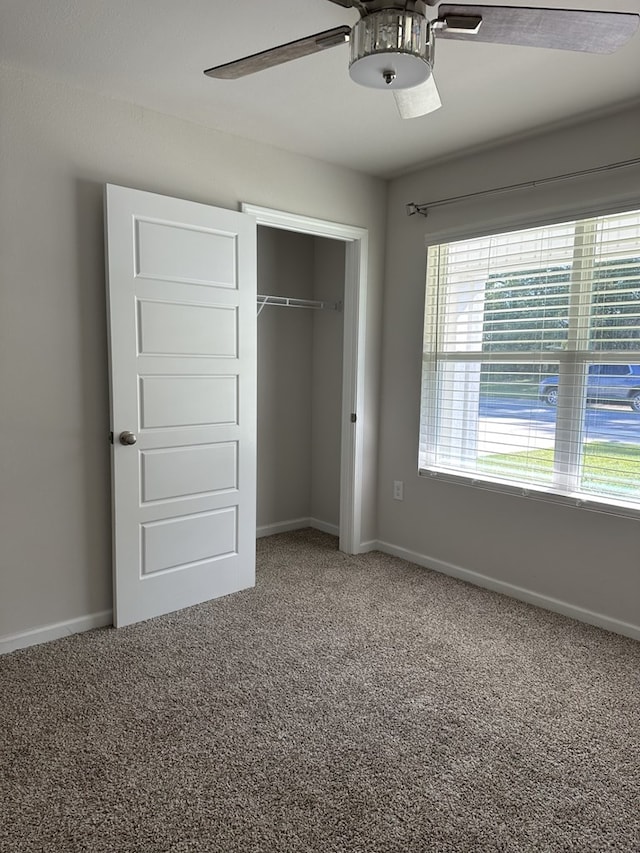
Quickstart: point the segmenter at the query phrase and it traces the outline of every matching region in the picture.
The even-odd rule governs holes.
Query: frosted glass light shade
[[[429,22],[420,13],[389,10],[384,10],[365,16],[354,27],[350,39],[351,51],[349,72],[352,79],[359,84],[374,88],[402,89],[414,87],[426,81],[431,74],[433,62],[433,36]]]

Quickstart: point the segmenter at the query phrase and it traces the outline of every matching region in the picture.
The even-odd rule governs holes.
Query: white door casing
[[[253,586],[255,580],[256,445],[256,223],[246,214],[111,185],[106,186],[106,225],[112,445],[114,624],[123,626]],[[119,435],[128,430],[138,438],[134,445],[120,444]]]
[[[368,549],[362,540],[363,495],[365,475],[364,443],[365,407],[365,346],[367,303],[368,251],[368,230],[360,227],[300,215],[243,202],[241,206],[242,211],[254,217],[258,225],[345,242],[344,336],[343,351],[341,457],[339,547],[342,552],[356,554]]]

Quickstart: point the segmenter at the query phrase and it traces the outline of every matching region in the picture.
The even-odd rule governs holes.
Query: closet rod
[[[257,301],[259,305],[258,316],[266,305],[285,307],[306,308],[316,310],[327,310],[340,311],[342,308],[342,302],[329,302],[314,300],[289,297],[266,295],[257,294]]]

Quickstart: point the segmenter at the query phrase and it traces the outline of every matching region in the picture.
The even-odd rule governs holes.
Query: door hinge
[[[350,417],[351,424],[352,423],[356,423],[357,421],[357,415],[356,413],[352,413]]]

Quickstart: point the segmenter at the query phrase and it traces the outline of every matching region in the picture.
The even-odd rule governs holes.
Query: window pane
[[[486,282],[483,331],[483,352],[528,352],[532,350],[560,350],[567,338],[569,299],[569,272],[564,268],[521,271],[507,275],[496,273]]]
[[[581,480],[581,491],[588,493],[636,501],[640,501],[639,489],[640,479],[640,365],[613,365],[605,364],[600,375],[589,374],[585,407]]]
[[[604,217],[599,223],[599,238],[595,248],[590,324],[590,349],[598,351],[640,350],[640,211],[609,217]]]
[[[466,362],[441,364],[438,373],[438,393],[435,464],[442,467],[487,475],[518,484],[550,485],[553,478],[553,455],[556,414],[555,405],[546,405],[540,398],[541,382],[546,379],[553,381],[552,369],[558,370],[558,365],[546,365],[542,368],[532,364]]]
[[[440,247],[438,302],[429,307],[439,310],[441,320],[438,331],[438,349],[443,352],[466,352],[473,351],[494,352],[562,349],[567,339],[570,275],[573,252],[574,225],[570,223],[464,241]]]
[[[420,466],[464,473],[478,479],[541,487],[567,496],[596,495],[640,507],[640,210],[446,244],[428,250],[420,450]]]

